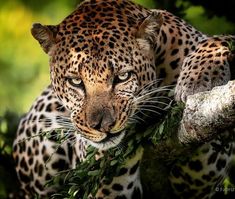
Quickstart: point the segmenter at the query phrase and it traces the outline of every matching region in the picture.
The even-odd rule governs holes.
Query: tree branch
[[[226,85],[213,88],[211,91],[201,92],[194,95],[188,97],[186,104],[178,133],[178,138],[181,144],[186,144],[197,143],[199,144],[210,140],[219,133],[221,130],[229,128],[235,125],[235,81],[229,81]]]

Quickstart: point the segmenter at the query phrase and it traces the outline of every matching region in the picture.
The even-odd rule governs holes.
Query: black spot
[[[172,172],[172,174],[175,178],[179,178],[180,177],[182,173],[182,169],[180,167],[176,166],[174,166],[171,172]]]
[[[163,79],[167,76],[166,72],[164,68],[161,68],[160,71],[159,75],[159,79]]]
[[[190,161],[188,164],[188,165],[191,170],[198,171],[202,170],[203,166],[202,168],[202,163],[198,160],[194,160],[196,161]]]
[[[107,196],[110,195],[110,191],[107,189],[102,189],[102,193]]]
[[[215,172],[214,171],[210,171],[209,174],[212,178],[213,177],[215,176]]]
[[[44,103],[43,103],[38,107],[38,111],[41,112],[42,111],[44,107]]]
[[[37,148],[35,151],[35,155],[38,155],[39,154],[39,150]]]
[[[64,155],[65,157],[66,154],[64,149],[60,147],[59,147],[56,152],[56,153],[60,155]]]
[[[184,56],[187,56],[189,52],[189,50],[190,49],[186,48],[184,50]]]
[[[30,181],[30,180],[29,176],[25,174],[20,170],[18,174],[19,174],[19,177],[21,181],[25,183],[29,183]]]
[[[227,42],[221,42],[221,45],[224,46],[228,47],[229,45],[229,43]]]
[[[129,174],[131,175],[135,173],[138,168],[139,164],[139,160],[130,170]]]
[[[218,71],[213,71],[213,75],[217,76],[218,75]]]
[[[133,186],[133,182],[132,182],[128,184],[127,189],[131,189]]]
[[[45,180],[48,181],[51,179],[51,175],[50,174],[46,174]]]
[[[27,137],[31,137],[31,133],[29,129],[27,127],[26,132]]]
[[[177,54],[179,51],[179,49],[173,49],[171,53],[172,56]]]
[[[140,189],[137,187],[136,187],[133,192],[131,198],[132,199],[141,199],[142,197]]]
[[[203,179],[209,182],[211,179],[212,178],[208,175],[203,174],[202,176],[202,180]]]
[[[42,92],[42,95],[48,95],[50,93],[46,90]]]
[[[30,157],[28,161],[29,165],[32,165],[33,163],[33,157]]]
[[[14,144],[13,151],[16,152],[18,148],[16,144],[15,146]]]
[[[207,54],[207,58],[212,58],[213,56],[213,54],[209,54],[208,56]]]
[[[183,42],[182,39],[179,39],[178,41],[178,45],[182,45]]]
[[[214,43],[213,43],[209,45],[209,48],[216,47],[218,46]]]
[[[163,42],[165,45],[167,41],[167,37],[166,34],[162,29],[161,33],[163,38]]]
[[[218,171],[222,170],[226,165],[226,160],[224,159],[218,159],[216,165],[216,169],[217,167]]]
[[[45,189],[43,187],[38,180],[36,180],[35,185],[40,191],[43,191]]]
[[[166,51],[165,50],[162,52],[161,53],[155,61],[156,66],[157,66],[161,64],[165,61],[165,57],[164,59]]]
[[[26,148],[26,146],[25,141],[23,141],[19,143],[20,153],[21,153],[25,152]]]
[[[206,61],[204,60],[200,62],[200,65],[204,65]]]
[[[48,156],[50,155],[45,154],[47,155],[43,155],[43,161],[46,162],[48,161],[50,157]]]
[[[202,47],[206,47],[208,44],[205,39],[202,43],[203,43],[205,44],[202,45]],[[204,42],[206,42],[206,43],[204,43]]]
[[[213,152],[215,153],[212,153],[208,159],[208,160],[207,164],[210,165],[208,164],[212,164],[216,161],[218,153],[217,152]]]
[[[27,170],[29,169],[27,164],[26,163],[25,158],[23,157],[20,162],[20,167],[24,169],[25,171],[29,171]]]
[[[29,156],[31,156],[32,152],[31,147],[28,147],[27,154]]]
[[[128,169],[123,167],[123,168],[120,169],[118,175],[116,176],[121,176],[127,173]]]
[[[24,127],[21,127],[18,131],[19,135],[21,135],[24,131]]]
[[[191,49],[193,51],[197,48],[194,46],[192,46]]]
[[[114,43],[113,42],[109,42],[109,46],[110,48],[114,48]]]
[[[35,124],[32,128],[32,132],[35,134],[37,131],[37,126]]]
[[[67,162],[65,160],[61,159],[59,159],[59,160],[55,162],[52,164],[52,168],[55,169],[59,170],[59,171],[68,169],[68,167],[69,167]]]
[[[178,67],[178,63],[180,60],[180,58],[177,58],[177,59],[171,62],[170,61],[170,65],[173,70],[177,68]]]
[[[172,28],[169,28],[169,32],[172,33],[174,32]]]
[[[45,115],[41,114],[43,115],[40,115],[39,120],[39,122],[46,122],[46,118]]]
[[[56,131],[54,131],[50,132],[50,133],[47,137],[48,140],[55,142],[57,141],[57,135]]]
[[[44,168],[42,164],[40,164],[38,168],[38,175],[41,176],[42,176],[43,172],[43,168]]]
[[[123,190],[123,186],[120,184],[115,183],[115,184],[112,185],[112,189],[118,191],[122,191]]]
[[[216,65],[219,65],[221,62],[218,60],[214,62]]]

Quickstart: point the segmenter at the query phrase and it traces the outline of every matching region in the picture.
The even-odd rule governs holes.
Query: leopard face
[[[40,24],[34,24],[32,31],[33,36],[40,42],[43,48],[50,56],[50,66],[51,82],[56,94],[63,104],[71,113],[71,120],[75,129],[80,133],[94,145],[100,148],[109,148],[116,145],[121,141],[125,134],[125,129],[137,109],[137,99],[142,88],[156,79],[154,64],[154,53],[143,38],[146,37],[145,30],[148,26],[149,12],[143,8],[127,1],[111,1],[104,1],[90,2],[85,2],[79,6],[76,10],[57,26],[43,26]],[[132,14],[133,5],[136,12]],[[120,14],[120,6],[123,10]]]

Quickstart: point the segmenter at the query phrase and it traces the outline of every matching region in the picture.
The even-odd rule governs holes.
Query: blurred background
[[[12,173],[11,147],[19,117],[29,109],[33,101],[49,83],[49,76],[48,57],[42,50],[36,40],[34,40],[30,33],[31,23],[38,22],[45,24],[58,24],[72,11],[80,1],[78,0],[43,0],[39,1],[31,0],[12,0],[10,1],[0,0],[0,93],[0,198],[6,198],[9,192],[15,189],[11,181],[16,177],[13,171]],[[234,12],[235,4],[234,0],[215,1],[211,0],[160,0],[156,1],[152,0],[134,0],[138,3],[150,8],[154,8],[165,9],[183,18],[201,31],[210,35],[219,34],[235,34],[235,16]]]

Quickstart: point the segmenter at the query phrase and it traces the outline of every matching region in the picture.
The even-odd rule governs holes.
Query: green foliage
[[[233,41],[234,42],[229,42],[229,50],[234,53],[235,51],[235,42]]]
[[[156,145],[160,141],[165,140],[168,138],[172,137],[175,133],[178,127],[182,117],[182,113],[184,108],[184,104],[182,103],[178,103],[180,104],[174,105],[172,106],[166,116],[161,119],[159,123],[155,124],[153,128],[152,133],[150,133],[153,144]]]
[[[19,119],[18,115],[15,114],[11,112],[7,112],[2,116],[0,118],[0,174],[1,178],[0,183],[0,198],[3,199],[8,197],[9,193],[17,192],[19,186],[17,183],[17,179],[14,167],[14,165],[11,153],[12,153],[12,145]]]
[[[233,23],[226,21],[225,17],[222,17],[214,16],[211,18],[209,18],[205,15],[206,11],[202,6],[191,6],[185,10],[186,16],[185,14],[185,19],[191,23],[193,25],[199,30],[210,35],[227,34],[231,34],[235,32],[235,27]]]
[[[132,0],[135,2],[148,8],[154,8],[156,6],[156,2],[153,0]]]
[[[30,104],[39,93],[43,89],[49,84],[49,74],[48,59],[46,54],[44,54],[39,45],[33,38],[30,33],[30,29],[33,23],[37,21],[47,24],[57,24],[76,6],[64,0],[55,1],[45,1],[45,5],[40,1],[42,8],[40,12],[34,12],[27,3],[28,2],[14,0],[12,1],[5,1],[0,7],[0,20],[1,24],[0,29],[0,39],[1,43],[0,48],[0,99],[1,103],[0,110],[0,114],[3,114],[6,110],[10,109],[10,110],[22,113],[29,109]]]

